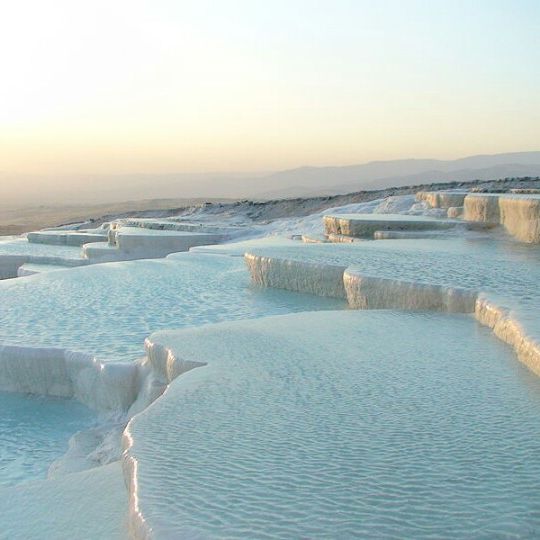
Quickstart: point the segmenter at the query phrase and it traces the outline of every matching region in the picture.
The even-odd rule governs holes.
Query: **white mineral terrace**
[[[495,239],[489,236],[469,233],[470,237],[439,239],[423,239],[420,243],[414,240],[391,240],[366,242],[347,245],[317,244],[306,244],[296,247],[272,247],[249,250],[245,257],[253,281],[260,285],[346,299],[351,307],[363,309],[421,309],[450,312],[475,313],[478,320],[494,329],[496,335],[513,346],[521,360],[540,375],[540,329],[536,316],[540,309],[540,294],[537,284],[540,279],[540,254],[536,248]]]
[[[495,195],[438,192],[437,196],[397,197],[331,209],[314,215],[249,226],[233,215],[229,223],[189,222],[181,218],[119,220],[98,230],[56,230],[0,243],[0,268],[24,277],[0,281],[0,403],[6,412],[0,422],[0,536],[11,539],[344,538],[524,538],[539,530],[540,418],[540,252],[534,242],[535,198],[529,194]],[[469,230],[462,220],[436,217],[462,205],[482,230]],[[95,234],[105,241],[73,246],[86,234]],[[22,442],[40,423],[47,426],[34,441]],[[502,224],[511,235],[484,225]],[[16,405],[35,422],[23,422]],[[242,231],[245,239],[227,244]],[[58,452],[71,433],[68,449]]]
[[[538,395],[540,380],[512,360],[510,351],[464,316],[343,311],[339,312],[307,313],[158,333],[147,339],[148,356],[165,382],[186,369],[186,358],[196,367],[176,378],[161,399],[131,420],[124,434],[124,470],[128,480],[130,532],[134,538],[462,538],[477,530],[479,537],[519,536],[536,527],[537,476],[540,471],[537,441],[540,431]]]
[[[56,231],[52,230],[48,231],[38,231],[28,233],[27,238],[28,242],[35,243],[52,244],[76,246],[80,246],[86,243],[102,241],[107,238],[108,233],[106,229],[101,229],[90,232],[88,231]]]
[[[372,238],[376,232],[383,231],[424,231],[443,230],[461,226],[471,227],[473,224],[453,219],[441,219],[427,216],[388,214],[389,215],[355,214],[334,214],[324,216],[324,221],[325,233],[328,235],[339,235],[347,237],[368,238]]]
[[[83,245],[83,257],[96,262],[104,262],[150,258],[162,258],[171,253],[187,251],[194,246],[220,243],[225,238],[223,234],[178,231],[174,230],[160,230],[148,228],[123,226],[119,226],[109,232],[109,243],[92,243]]]
[[[540,243],[540,195],[514,195],[512,196],[501,196],[499,199],[500,221],[507,231],[521,241],[529,243]]]
[[[0,241],[0,280],[3,279],[17,277],[18,269],[23,265],[27,263],[52,265],[64,267],[71,267],[84,265],[89,263],[82,258],[80,248],[75,246],[70,246],[58,244],[51,245],[31,243],[24,239],[19,238],[6,241]]]
[[[418,200],[426,202],[430,207],[437,208],[442,208],[459,207],[463,206],[465,197],[468,193],[467,191],[459,190],[455,190],[453,191],[426,191],[418,192],[416,196]]]
[[[229,319],[250,318],[293,311],[335,308],[341,303],[308,295],[291,295],[284,291],[276,291],[253,288],[241,257],[186,252],[166,259],[97,264],[69,270],[37,274],[29,277],[0,281],[0,344],[21,347],[33,347],[77,351],[99,359],[98,363],[116,361],[128,362],[141,355],[143,341],[153,330],[197,325]]]
[[[94,229],[66,229],[62,227],[27,233],[26,238],[17,238],[0,241],[0,280],[85,265],[108,262],[154,258],[162,258],[172,253],[188,251],[192,247],[202,245],[213,245],[224,241],[237,235],[244,228],[238,227],[182,223],[172,220],[148,219],[121,219]]]
[[[25,263],[19,267],[17,271],[17,277],[21,277],[47,272],[61,270],[69,268],[67,265],[38,263]]]
[[[121,221],[122,225],[129,227],[133,227],[156,230],[168,231],[179,231],[197,233],[202,233],[224,235],[233,235],[243,231],[243,227],[231,225],[231,224],[225,226],[219,223],[196,223],[172,218],[165,220],[146,218],[129,218]]]
[[[432,208],[448,208],[448,217],[458,217],[463,214],[463,220],[485,223],[491,225],[502,225],[506,231],[522,242],[540,244],[540,197],[537,190],[513,190],[515,193],[507,194],[481,193],[455,194],[457,192],[422,192],[417,195],[418,199],[427,202]],[[458,201],[458,197],[462,200],[461,204],[449,204]],[[453,207],[463,206],[463,212]]]

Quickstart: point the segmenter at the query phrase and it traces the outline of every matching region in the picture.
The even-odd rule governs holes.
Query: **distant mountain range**
[[[348,166],[318,167],[304,167],[271,173],[232,175],[199,175],[195,177],[187,175],[169,175],[162,177],[141,176],[138,180],[138,185],[142,187],[147,182],[152,186],[152,190],[158,197],[209,197],[254,198],[265,199],[270,198],[299,197],[340,194],[363,190],[382,189],[389,187],[425,183],[451,181],[484,180],[518,176],[540,176],[540,151],[473,156],[454,160],[414,159],[369,162],[364,164]]]
[[[473,156],[455,160],[412,159],[388,161],[376,161],[358,165],[339,167],[307,167],[279,172],[264,177],[258,182],[270,188],[260,195],[266,197],[324,195],[339,194],[363,190],[380,189],[425,183],[451,181],[485,180],[509,177],[532,176],[540,176],[540,151],[502,154]]]
[[[375,161],[357,165],[325,167],[304,167],[272,173],[141,174],[125,175],[101,175],[55,178],[49,178],[36,176],[15,178],[0,174],[0,204],[13,205],[13,189],[9,190],[8,185],[17,185],[17,202],[49,204],[58,203],[101,203],[154,198],[253,198],[260,199],[341,194],[358,191],[436,182],[498,179],[507,177],[540,176],[540,151],[487,155],[479,155],[454,160],[412,159],[385,161]]]

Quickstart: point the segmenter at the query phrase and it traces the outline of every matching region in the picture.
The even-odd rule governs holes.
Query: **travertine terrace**
[[[58,528],[77,510],[74,478],[89,495],[107,489],[109,505],[87,504],[89,517],[81,527],[114,538],[127,533],[133,538],[244,537],[249,524],[251,537],[269,530],[274,537],[351,535],[360,529],[368,537],[380,529],[422,538],[465,535],[463,512],[482,530],[511,533],[525,511],[527,528],[537,524],[527,505],[536,505],[536,452],[538,410],[522,387],[540,385],[540,329],[538,325],[540,264],[537,194],[448,193],[395,196],[326,209],[310,215],[255,224],[237,217],[219,224],[214,217],[115,220],[97,230],[43,231],[0,245],[0,264],[24,276],[0,282],[0,302],[3,307],[0,331],[0,390],[76,400],[100,414],[100,425],[73,435],[68,452],[54,463],[36,488],[19,491],[17,512],[7,506],[5,515],[28,515],[23,531],[42,530],[55,537],[55,520],[42,517],[40,490],[49,490],[63,506],[57,512]],[[443,513],[437,487],[441,463],[450,470],[463,470],[463,453],[484,458],[486,440],[492,447],[488,475],[477,475],[471,488],[456,483]],[[394,486],[395,508],[384,512],[364,506],[372,488],[366,477],[386,490]],[[514,441],[527,475],[510,480],[513,469],[506,464],[508,440]],[[460,422],[467,444],[444,422],[448,409],[462,417],[481,408],[486,413]],[[387,479],[378,457],[399,464],[394,477]],[[418,442],[427,421],[440,436]],[[331,477],[334,486],[330,506],[321,502]],[[283,488],[292,477],[297,488],[294,493]],[[413,525],[418,519],[427,525],[421,532]],[[501,513],[506,523],[490,527]],[[337,509],[347,518],[335,523]],[[83,243],[90,235],[101,242]],[[414,483],[413,499],[407,482]],[[291,449],[283,462],[283,448]]]
[[[445,192],[420,192],[417,199],[425,201],[433,208],[448,208],[448,217],[458,217],[462,214],[463,220],[468,221],[485,223],[492,226],[501,225],[518,240],[527,243],[540,243],[540,197],[536,189],[513,189],[511,193],[460,193],[455,197],[462,200],[463,212],[459,209],[459,204],[449,204],[453,197]]]

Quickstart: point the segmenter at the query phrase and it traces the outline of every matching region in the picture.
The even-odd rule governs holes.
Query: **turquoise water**
[[[184,253],[172,259],[146,260],[96,265],[61,271],[0,282],[0,343],[27,346],[54,346],[95,354],[106,360],[132,360],[144,354],[143,344],[146,337],[154,331],[165,328],[178,328],[228,320],[251,318],[307,310],[332,309],[345,306],[342,302],[282,291],[264,290],[252,287],[242,258]]]
[[[95,415],[84,406],[71,400],[0,392],[0,487],[12,485],[25,481],[46,478],[49,465],[67,451],[69,438],[77,431],[90,427],[96,420]]]
[[[409,239],[370,241],[347,244],[300,244],[296,246],[265,247],[248,249],[251,253],[265,256],[349,266],[367,276],[397,279],[454,287],[458,286],[491,293],[508,306],[529,314],[537,315],[540,311],[540,249],[535,245],[522,244],[488,235],[470,233],[458,238],[451,236],[440,239]]]
[[[137,461],[138,505],[148,526],[164,538],[382,538],[386,539],[495,538],[539,538],[540,532],[540,380],[517,362],[512,352],[470,317],[414,313],[340,311],[300,314],[157,335],[151,339],[173,347],[178,356],[210,363],[176,379],[165,396],[133,420],[130,429],[134,442],[131,454]]]
[[[31,243],[24,239],[19,239],[7,241],[2,241],[0,236],[0,257],[4,255],[27,255],[45,257],[61,257],[71,259],[81,259],[81,248],[77,246],[54,245],[48,244]]]
[[[540,475],[540,380],[518,363],[513,353],[468,317],[384,312],[323,312],[345,307],[343,302],[283,291],[252,287],[241,258],[192,253],[176,255],[166,260],[113,263],[0,282],[0,343],[62,347],[89,352],[110,360],[131,360],[143,354],[142,343],[154,330],[173,328],[192,329],[164,334],[185,356],[209,363],[175,381],[168,393],[133,422],[133,455],[137,458],[141,509],[155,531],[169,537],[292,538],[540,538],[540,497],[536,482]],[[293,246],[261,248],[262,254],[355,265],[369,275],[469,287],[497,293],[538,322],[540,255],[537,248],[468,234],[465,239],[380,241],[349,245]],[[65,452],[70,435],[95,421],[90,413],[75,402],[0,394],[0,487],[45,476],[49,464]],[[250,319],[309,310],[323,310],[280,319]],[[207,329],[193,327],[222,321],[244,321]]]

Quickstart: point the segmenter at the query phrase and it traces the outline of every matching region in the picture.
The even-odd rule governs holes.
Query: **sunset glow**
[[[306,164],[343,164],[400,157],[453,157],[473,153],[536,149],[540,138],[540,69],[540,47],[537,29],[540,11],[536,2],[397,2],[279,2],[103,1],[89,2],[24,0],[4,5],[0,22],[0,51],[3,76],[0,88],[0,171],[14,173],[111,173],[273,169]]]

